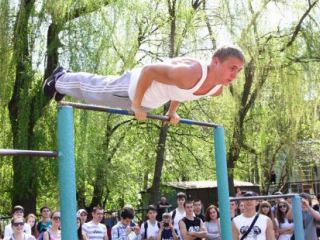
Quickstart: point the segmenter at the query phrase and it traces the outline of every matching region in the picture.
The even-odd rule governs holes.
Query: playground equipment
[[[61,102],[58,108],[58,152],[50,151],[12,150],[0,149],[0,155],[10,155],[12,156],[25,155],[37,157],[58,157],[59,161],[59,184],[60,202],[61,218],[62,240],[77,240],[76,208],[76,187],[74,149],[74,135],[73,112],[73,108],[111,113],[125,115],[135,115],[127,110],[114,109],[92,105],[66,102]],[[203,122],[186,119],[181,119],[179,123],[184,124],[201,126],[213,128],[216,170],[218,189],[218,199],[220,214],[221,236],[223,240],[232,240],[231,217],[229,207],[229,191],[226,156],[226,151],[224,139],[224,128],[219,124]],[[295,230],[297,240],[304,239],[300,237],[299,232],[303,234],[302,222],[301,212],[301,207],[298,203],[300,197],[294,194],[294,207],[296,207],[298,212],[294,212],[296,222],[301,220],[301,226]],[[168,120],[168,117],[148,114],[147,118],[163,121]],[[234,198],[231,200],[240,200],[240,198]]]

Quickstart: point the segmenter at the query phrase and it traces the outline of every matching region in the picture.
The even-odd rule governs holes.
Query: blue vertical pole
[[[60,200],[61,222],[62,240],[72,240],[77,239],[76,205],[76,189],[75,168],[74,145],[74,138],[73,115],[73,111],[72,107],[68,106],[63,106],[58,108],[58,148],[59,170],[59,180]]]
[[[293,202],[292,206],[294,227],[294,231],[295,239],[298,240],[304,240],[304,236],[303,221],[302,214],[301,199],[299,195],[297,193],[293,198]]]
[[[218,198],[219,208],[221,219],[220,217],[221,235],[221,239],[226,240],[232,240],[232,235],[231,218],[230,211],[229,194],[228,175],[227,170],[226,151],[224,139],[224,131],[223,127],[215,127],[214,130],[215,157],[216,167],[217,182],[218,192]]]

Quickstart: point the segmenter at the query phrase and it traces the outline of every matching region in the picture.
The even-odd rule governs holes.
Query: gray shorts
[[[107,107],[126,109],[130,110],[131,105],[131,101],[128,94],[128,90],[130,82],[131,73],[129,71],[121,76],[104,76],[81,72],[76,73],[67,73],[63,75],[57,80],[56,85],[56,89],[59,93],[74,97],[78,99],[83,100],[87,103],[91,104],[109,106]]]

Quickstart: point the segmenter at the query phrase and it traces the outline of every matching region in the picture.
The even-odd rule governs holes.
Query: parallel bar
[[[124,115],[134,116],[134,113],[130,111],[121,109],[116,109],[93,105],[77,103],[69,102],[61,102],[58,104],[65,106],[72,106],[72,107],[80,109],[97,111],[110,113]],[[212,123],[197,121],[186,119],[181,119],[179,123],[191,125],[195,125],[215,128],[221,126],[215,123]],[[164,116],[149,114],[148,112],[147,117],[149,119],[153,119],[163,121],[167,121],[170,119],[166,116]]]
[[[57,157],[58,155],[58,153],[54,151],[42,151],[28,150],[24,150],[6,149],[0,149],[0,156],[26,156],[43,157]]]
[[[304,236],[303,219],[302,214],[301,199],[299,195],[297,194],[294,195],[292,203],[293,216],[294,228],[294,232],[295,240],[304,240]]]
[[[229,192],[228,175],[227,170],[226,151],[224,139],[224,130],[221,126],[214,129],[214,134],[215,156],[216,170],[218,190],[218,198],[219,208],[221,219],[220,217],[221,235],[221,239],[226,240],[232,240],[232,234],[230,209],[229,198]]]
[[[242,197],[230,197],[230,201],[234,201],[249,200],[253,200],[268,199],[285,198],[292,198],[296,196],[296,194],[283,194],[281,195],[274,195],[262,196],[258,196]]]
[[[58,139],[59,161],[59,180],[60,200],[61,218],[62,240],[73,240],[77,239],[76,204],[76,189],[75,166],[74,143],[74,135],[73,112],[73,108],[69,106],[63,106],[58,108]]]

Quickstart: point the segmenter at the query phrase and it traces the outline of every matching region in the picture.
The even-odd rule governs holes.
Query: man
[[[116,225],[112,227],[112,231],[111,232],[112,236],[112,240],[141,240],[140,229],[138,225],[132,226],[132,221],[134,217],[134,213],[133,209],[128,207],[124,207],[122,210],[120,215],[121,219]]]
[[[183,240],[201,240],[201,239],[206,237],[207,235],[207,231],[204,225],[202,220],[199,218],[194,216],[194,205],[192,201],[186,201],[185,204],[186,216],[179,221],[179,227],[181,235]]]
[[[186,216],[186,214],[184,206],[186,200],[186,196],[185,193],[181,192],[179,192],[178,194],[177,192],[176,198],[177,204],[177,208],[170,212],[171,217],[173,222],[174,229],[177,230],[179,238],[180,237],[181,237],[179,229],[179,222],[182,218]]]
[[[157,240],[160,226],[160,224],[156,219],[157,213],[157,209],[152,205],[150,205],[148,209],[147,216],[148,220],[142,223],[141,228],[141,232],[140,230],[141,235],[141,239],[156,240]]]
[[[316,197],[317,197],[317,205],[316,203],[313,207],[315,211],[316,210],[319,214],[320,212],[320,193],[318,193]],[[319,239],[320,236],[320,221],[316,221],[317,235]]]
[[[232,226],[233,240],[237,240],[242,239],[243,235],[246,235],[245,240],[275,240],[275,236],[272,222],[270,218],[262,214],[257,215],[256,211],[256,207],[258,204],[258,200],[244,200],[244,212],[240,215],[236,216],[232,221]],[[258,195],[255,193],[250,191],[243,194],[244,197],[251,197]],[[255,219],[256,221],[250,230],[250,227]]]
[[[94,207],[92,213],[92,220],[89,222],[82,225],[82,229],[83,231],[87,236],[89,240],[93,239],[100,240],[108,240],[107,230],[105,225],[100,223],[102,221],[104,214],[104,210],[98,207]]]
[[[200,199],[195,199],[193,202],[194,211],[194,215],[199,218],[204,222],[204,216],[202,212],[202,209],[203,205]]]
[[[160,228],[157,240],[178,240],[178,235],[177,230],[173,228],[171,216],[169,213],[164,213],[162,216],[162,221],[160,224]]]
[[[316,221],[320,221],[320,213],[313,209],[311,204],[311,200],[312,200],[310,195],[306,193],[301,193],[300,196],[301,196],[302,210],[303,223],[304,231],[304,238],[308,240],[311,239],[309,240],[317,239],[316,225]]]
[[[17,218],[22,218],[23,220],[24,214],[24,208],[22,206],[18,205],[16,207],[15,205],[13,209],[12,210],[12,218],[16,219]],[[5,226],[4,234],[4,238],[9,238],[11,237],[13,232],[12,229],[12,225],[11,223]],[[23,223],[23,232],[25,232],[27,234],[31,235],[31,227],[27,223]]]
[[[156,218],[158,222],[162,221],[163,212],[164,213],[168,211],[168,208],[172,207],[171,206],[167,201],[166,197],[162,196],[160,199],[160,200],[157,205],[157,218]]]
[[[208,65],[191,58],[174,58],[164,62],[147,65],[142,68],[133,70],[124,74],[120,77],[108,76],[100,76],[87,73],[69,73],[61,67],[57,68],[45,81],[43,85],[43,90],[45,95],[58,101],[62,100],[65,94],[79,99],[83,99],[89,103],[109,106],[113,107],[133,110],[135,114],[136,119],[143,120],[146,118],[146,112],[159,107],[170,101],[170,106],[167,114],[172,124],[176,124],[180,119],[176,112],[180,102],[195,100],[205,96],[217,96],[222,93],[223,87],[227,86],[234,80],[242,69],[245,61],[243,53],[239,48],[232,46],[224,46],[217,49],[214,53],[210,63]]]
[[[52,225],[51,216],[51,211],[48,206],[43,206],[40,210],[41,218],[37,225],[37,229],[39,233],[39,234],[44,231],[48,230],[51,226]]]
[[[231,220],[238,215],[238,205],[236,201],[231,201],[230,204],[230,210]]]

